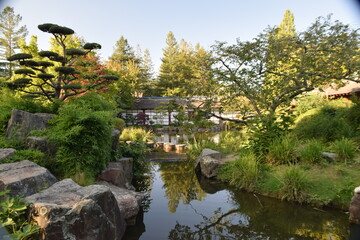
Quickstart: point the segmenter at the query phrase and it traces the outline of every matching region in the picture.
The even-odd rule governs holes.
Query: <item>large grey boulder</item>
[[[349,209],[349,220],[351,223],[360,224],[360,187],[356,187],[354,191],[354,196],[352,197]]]
[[[200,173],[207,178],[211,178],[216,177],[221,166],[227,162],[234,161],[240,156],[236,154],[225,155],[217,151],[211,149],[205,148],[201,153],[199,157],[196,160],[195,170]]]
[[[3,160],[12,156],[15,154],[16,150],[12,148],[0,148],[0,163]]]
[[[131,184],[133,176],[133,159],[131,158],[121,158],[115,162],[110,162],[105,170],[102,171],[98,178],[101,180],[109,182],[119,187],[129,188],[133,188]]]
[[[224,156],[223,154],[217,151],[210,149],[206,148],[204,149],[203,149],[200,155],[196,160],[196,164],[195,168],[196,170],[201,172],[205,177],[209,178],[216,177],[219,169],[222,164],[224,164],[223,160]]]
[[[124,233],[126,226],[124,219],[120,212],[117,202],[113,194],[108,187],[100,185],[92,185],[85,187],[81,187],[70,179],[66,179],[56,183],[49,188],[39,193],[27,197],[26,200],[30,205],[32,219],[41,227],[43,235],[41,239],[50,240],[120,240]]]
[[[101,181],[96,184],[98,184],[106,186],[111,190],[114,195],[121,213],[124,217],[127,224],[129,226],[135,225],[137,216],[141,207],[141,203],[144,197],[145,196],[141,193],[137,192],[123,188],[121,188],[104,181]]]
[[[36,193],[45,188],[47,188],[54,184],[58,180],[45,168],[41,167],[35,163],[25,160],[24,161],[12,163],[4,164],[0,164],[0,191],[10,190],[9,196],[22,196],[24,197]]]
[[[35,114],[19,110],[14,109],[13,108],[11,117],[8,123],[7,130],[5,136],[5,137],[12,138],[25,138],[29,133],[32,130],[44,129],[48,127],[48,121],[54,117],[55,115],[54,114],[42,113],[35,113]]]

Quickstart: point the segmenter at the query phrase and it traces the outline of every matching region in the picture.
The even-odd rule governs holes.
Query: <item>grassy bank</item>
[[[313,205],[317,207],[328,206],[347,210],[355,187],[359,186],[360,180],[360,155],[359,151],[360,141],[360,104],[337,99],[336,101],[324,101],[314,108],[306,109],[299,107],[299,111],[292,112],[292,116],[286,119],[283,114],[265,128],[263,123],[258,129],[255,125],[241,131],[223,133],[217,143],[209,140],[198,140],[189,147],[189,157],[194,159],[198,156],[203,148],[211,148],[226,153],[237,153],[240,157],[233,162],[226,163],[220,170],[218,178],[239,189],[274,197],[284,200]],[[304,104],[300,101],[299,105],[310,106],[306,98]],[[333,153],[332,157],[324,156],[324,152]]]

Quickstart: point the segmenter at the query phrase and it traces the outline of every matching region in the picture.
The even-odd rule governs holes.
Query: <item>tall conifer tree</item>
[[[27,35],[28,32],[26,26],[19,26],[20,22],[21,22],[22,18],[19,14],[15,14],[13,7],[6,6],[3,10],[0,15],[0,61],[2,71],[2,75],[8,78],[12,77],[12,71],[14,67],[15,63],[8,62],[6,59],[13,55],[15,52],[15,50],[19,48],[19,40]]]

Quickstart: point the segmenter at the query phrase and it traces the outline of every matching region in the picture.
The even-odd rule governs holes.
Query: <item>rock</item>
[[[39,193],[29,196],[25,199],[30,205],[31,218],[40,226],[43,234],[42,239],[49,240],[68,240],[73,239],[90,240],[120,240],[124,233],[126,226],[125,220],[121,214],[114,196],[108,187],[101,185],[92,185],[85,187],[81,187],[70,179],[66,179],[56,183],[49,188]]]
[[[338,159],[338,155],[335,153],[326,152],[322,152],[322,155],[328,160],[326,161],[332,162],[336,161]]]
[[[216,177],[219,169],[223,164],[227,162],[236,160],[239,157],[235,154],[226,156],[225,155],[217,151],[210,149],[204,148],[199,157],[196,160],[195,170],[202,173],[205,177],[209,178]]]
[[[114,195],[121,213],[124,217],[127,225],[130,226],[135,225],[137,215],[140,209],[141,203],[144,197],[145,196],[141,193],[137,192],[123,188],[118,187],[107,182],[102,181],[97,183],[98,184],[103,185],[109,187],[112,192]]]
[[[354,196],[352,197],[349,209],[349,220],[351,223],[360,224],[360,186],[356,188],[355,188],[354,192],[355,192]]]
[[[41,167],[35,163],[25,160],[24,161],[12,163],[4,164],[0,164],[0,191],[10,190],[8,196],[20,196],[24,197],[38,192],[42,189],[47,188],[54,184],[58,180],[45,168]]]
[[[223,154],[219,152],[208,148],[204,148],[201,153],[199,157],[196,160],[195,166],[199,169],[200,167],[200,162],[202,158],[206,156],[210,156],[214,158],[219,160],[223,158],[224,156]]]
[[[38,137],[27,137],[26,140],[26,144],[28,148],[29,149],[38,150],[46,154],[51,156],[55,156],[56,152],[56,148],[54,145],[50,144],[48,140],[46,138]]]
[[[11,117],[8,123],[7,130],[5,136],[5,137],[10,138],[25,138],[29,133],[32,130],[44,129],[48,127],[48,121],[54,117],[55,115],[54,114],[42,113],[36,113],[34,114],[27,112],[19,110],[14,109],[13,108]]]
[[[119,187],[129,188],[131,189],[133,188],[131,184],[133,175],[132,176],[133,160],[132,158],[121,158],[116,162],[110,162],[105,170],[102,171],[98,178],[105,181],[109,182]]]
[[[201,172],[205,177],[209,178],[216,177],[219,169],[222,164],[222,162],[210,156],[203,156],[200,162],[200,166]]]
[[[117,150],[118,142],[119,144],[119,139],[121,132],[118,130],[117,129],[113,129],[111,133],[112,145],[112,150],[115,151]]]
[[[0,148],[0,161],[1,161],[14,155],[16,151],[15,149],[11,148]]]

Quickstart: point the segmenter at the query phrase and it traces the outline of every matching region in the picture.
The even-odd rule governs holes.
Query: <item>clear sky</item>
[[[165,46],[165,39],[168,32],[172,31],[179,42],[181,38],[194,45],[199,42],[203,47],[208,48],[217,41],[235,42],[236,38],[243,40],[249,40],[255,37],[268,26],[278,25],[282,19],[286,9],[290,9],[294,13],[296,26],[298,31],[304,31],[318,16],[325,16],[332,13],[334,18],[348,24],[356,28],[360,27],[360,8],[355,4],[356,0],[0,0],[1,9],[8,5],[14,7],[15,12],[23,17],[22,23],[26,25],[29,31],[29,35],[37,35],[40,49],[47,50],[48,46],[49,34],[44,33],[37,29],[38,25],[44,23],[53,23],[71,28],[88,42],[96,42],[102,45],[100,55],[104,61],[112,54],[115,43],[121,36],[127,38],[131,46],[140,45],[141,49],[149,49],[156,71],[161,64],[162,50]]]

